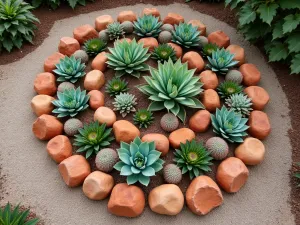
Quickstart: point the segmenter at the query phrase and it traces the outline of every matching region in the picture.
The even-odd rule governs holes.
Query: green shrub
[[[234,0],[225,0],[225,5],[237,10],[237,14],[239,23],[239,29],[244,35],[246,40],[253,42],[263,40],[265,44],[265,49],[269,57],[269,61],[272,62],[281,61],[289,65],[291,70],[291,74],[300,74],[300,25],[300,0],[268,0],[262,1],[254,0],[256,1]]]
[[[298,182],[299,182],[297,186],[298,187],[300,187],[300,171],[296,172],[294,175],[294,177],[297,178]],[[296,163],[298,165],[296,166],[300,166],[300,162]]]
[[[86,5],[86,0],[31,0],[31,4],[36,8],[40,7],[42,5],[46,5],[51,8],[53,9],[57,9],[60,6],[61,2],[67,2],[72,9],[74,9],[78,4],[84,6]],[[94,0],[89,0],[92,1]]]

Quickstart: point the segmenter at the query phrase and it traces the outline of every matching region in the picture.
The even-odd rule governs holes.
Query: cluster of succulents
[[[238,94],[242,92],[243,91],[243,87],[235,82],[233,81],[225,81],[221,83],[220,83],[217,89],[218,92],[220,97],[223,98],[227,98],[234,94]]]
[[[250,113],[252,110],[252,104],[251,100],[246,94],[240,93],[239,94],[235,94],[231,95],[226,99],[225,98],[225,103],[229,109],[231,109],[236,113],[242,116],[242,117],[246,117],[250,115]]]
[[[197,27],[192,25],[193,24],[181,23],[179,25],[175,25],[175,29],[176,30],[172,31],[172,41],[186,48],[190,48],[199,46],[200,38],[199,40],[200,32]]]
[[[159,21],[159,18],[152,15],[142,15],[144,16],[140,17],[133,23],[134,27],[134,33],[141,37],[157,37],[161,31],[160,28],[162,26],[162,22]]]
[[[84,49],[86,53],[90,56],[95,56],[105,50],[107,46],[107,43],[102,40],[98,38],[93,38],[95,39],[90,39],[85,42],[84,45]]]
[[[118,22],[114,22],[112,23],[107,25],[107,27],[106,31],[108,35],[110,40],[114,40],[116,39],[123,38],[125,33],[122,25]]]
[[[159,62],[164,63],[164,62],[169,60],[170,59],[174,62],[176,61],[177,57],[176,58],[176,53],[173,47],[167,44],[160,44],[156,47],[155,47],[152,53],[152,58]]]
[[[136,111],[135,106],[136,104],[137,106],[136,98],[134,95],[127,93],[120,93],[120,94],[115,96],[113,104],[114,108],[113,110],[115,111],[119,111],[123,118],[124,117],[128,114]]]
[[[140,128],[147,128],[152,124],[154,119],[153,114],[152,112],[146,109],[140,109],[134,114],[133,119],[134,123],[140,126],[138,127]]]
[[[122,80],[119,78],[114,77],[114,78],[109,81],[108,82],[106,86],[106,92],[111,96],[115,96],[121,94],[119,93],[124,93],[128,91],[129,90],[128,86],[128,82],[127,82],[124,80]]]

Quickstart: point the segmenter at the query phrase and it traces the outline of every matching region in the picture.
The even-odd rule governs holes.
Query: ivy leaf
[[[271,28],[268,24],[259,22],[254,22],[254,23],[243,26],[240,30],[244,35],[246,40],[251,41],[257,41],[257,39],[259,39],[263,37],[270,32],[271,32]]]
[[[288,48],[290,53],[294,52],[296,53],[300,52],[300,32],[296,32],[298,33],[294,33],[290,35],[289,35],[286,41],[288,45]]]
[[[2,42],[4,48],[9,52],[11,52],[11,51],[13,47],[13,42],[9,39],[7,38],[3,40],[3,44]]]
[[[77,0],[67,0],[72,9],[74,9],[77,3]]]
[[[225,0],[225,7],[227,7],[230,3],[230,6],[231,10],[237,7],[240,2],[245,2],[245,0]]]
[[[275,40],[275,39],[283,37],[283,27],[282,29],[284,21],[282,20],[281,20],[279,21],[276,23],[275,23],[272,34],[273,39],[271,40]]]
[[[270,48],[269,55],[269,61],[272,62],[283,60],[287,58],[288,54],[288,50],[284,44],[280,43],[279,43],[275,45],[274,45]]]
[[[295,55],[291,61],[291,65],[290,67],[291,71],[291,74],[299,74],[300,72],[300,54],[296,54],[298,55]]]
[[[298,0],[279,0],[279,5],[280,3],[281,8],[286,9],[298,9],[296,8],[300,9],[300,1]]]
[[[257,10],[260,14],[260,19],[261,17],[262,21],[268,23],[270,25],[273,19],[276,14],[276,11],[279,6],[279,5],[275,3],[270,3],[272,4],[261,4]]]
[[[283,32],[284,34],[292,31],[295,29],[296,29],[300,22],[300,14],[296,14],[296,15],[291,14],[287,16],[284,19],[285,22],[283,24]]]
[[[239,17],[239,22],[241,26],[246,25],[244,24],[248,24],[252,22],[256,19],[256,13],[252,8],[250,5],[251,4],[245,4],[241,9],[239,13],[240,19]]]

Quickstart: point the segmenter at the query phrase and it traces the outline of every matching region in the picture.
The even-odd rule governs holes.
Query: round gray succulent
[[[117,96],[113,99],[115,100],[113,103],[114,107],[114,111],[119,111],[122,116],[123,117],[124,117],[131,112],[135,112],[136,111],[135,106],[137,104],[136,100],[137,100],[135,96],[131,94],[127,93],[120,93],[119,95],[115,95]]]
[[[99,32],[99,38],[105,42],[108,42],[109,40],[109,35],[106,29]]]
[[[123,21],[125,22],[121,23],[121,27],[122,26],[125,33],[127,34],[131,34],[133,32],[134,28],[134,26],[132,22],[130,21]]]
[[[228,107],[228,108],[233,110],[235,113],[239,114],[243,117],[245,117],[249,116],[251,111],[254,110],[250,107],[252,106],[251,98],[250,98],[246,95],[242,93],[238,93],[240,94],[234,94],[225,99],[225,103]]]

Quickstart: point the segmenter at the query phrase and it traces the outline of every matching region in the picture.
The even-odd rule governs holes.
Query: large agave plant
[[[172,31],[172,41],[186,48],[189,48],[199,46],[200,40],[199,35],[200,37],[200,32],[197,27],[192,25],[193,24],[181,23],[179,25],[175,25],[175,29],[176,30]]]
[[[240,94],[234,94],[230,96],[226,99],[225,100],[226,105],[235,112],[243,117],[245,117],[249,116],[252,109],[251,107],[252,105],[251,99],[246,95],[242,93],[238,93]]]
[[[134,76],[138,78],[140,77],[140,71],[146,71],[149,69],[147,64],[144,63],[150,56],[150,54],[147,54],[149,48],[144,48],[142,43],[137,43],[134,38],[130,43],[126,41],[116,41],[114,44],[114,48],[109,48],[110,54],[107,54],[108,61],[107,62],[108,66],[116,71],[116,77],[120,77],[127,74]]]
[[[81,63],[81,59],[77,59],[73,56],[70,57],[66,56],[64,58],[60,59],[60,61],[57,65],[56,63],[56,68],[53,72],[58,75],[57,81],[63,82],[66,81],[73,83],[77,82],[77,80],[85,75],[85,71],[84,71],[86,67],[84,63]]]
[[[140,138],[136,137],[132,143],[128,144],[124,142],[121,142],[121,147],[118,151],[118,154],[121,161],[115,164],[114,168],[119,171],[121,176],[127,176],[127,184],[133,184],[139,182],[144,185],[148,186],[151,176],[155,176],[155,173],[159,171],[163,168],[163,160],[159,158],[162,153],[155,149],[155,142],[142,142]]]
[[[81,90],[79,86],[76,90],[74,88],[70,89],[66,89],[65,91],[61,92],[57,92],[57,95],[58,99],[53,101],[51,103],[57,107],[51,112],[58,114],[57,118],[58,117],[68,117],[66,116],[74,117],[80,112],[88,108],[88,103],[90,96],[86,94],[86,90],[82,91]]]
[[[149,99],[153,102],[149,105],[148,110],[153,111],[158,111],[164,109],[166,109],[174,114],[174,115],[179,117],[181,121],[185,122],[186,116],[186,112],[184,107],[197,108],[204,108],[203,104],[197,98],[203,90],[201,87],[204,85],[199,81],[199,77],[194,75],[195,70],[188,70],[187,63],[182,64],[180,60],[175,63],[174,64],[170,58],[169,61],[164,63],[158,63],[158,69],[150,67],[151,76],[144,76],[145,81],[146,79],[147,84],[138,87],[140,91],[149,96]]]
[[[143,16],[138,18],[137,21],[134,22],[134,33],[142,37],[157,37],[161,31],[160,28],[162,26],[162,22],[159,22],[159,18],[152,15],[145,15]]]
[[[246,125],[248,119],[244,118],[243,119],[241,115],[235,113],[233,110],[229,110],[224,106],[220,109],[222,110],[216,109],[215,115],[211,114],[211,118],[213,127],[213,131],[220,136],[232,143],[236,142],[239,143],[243,142],[243,138],[241,137],[247,136],[247,132],[245,131],[250,127]]]

